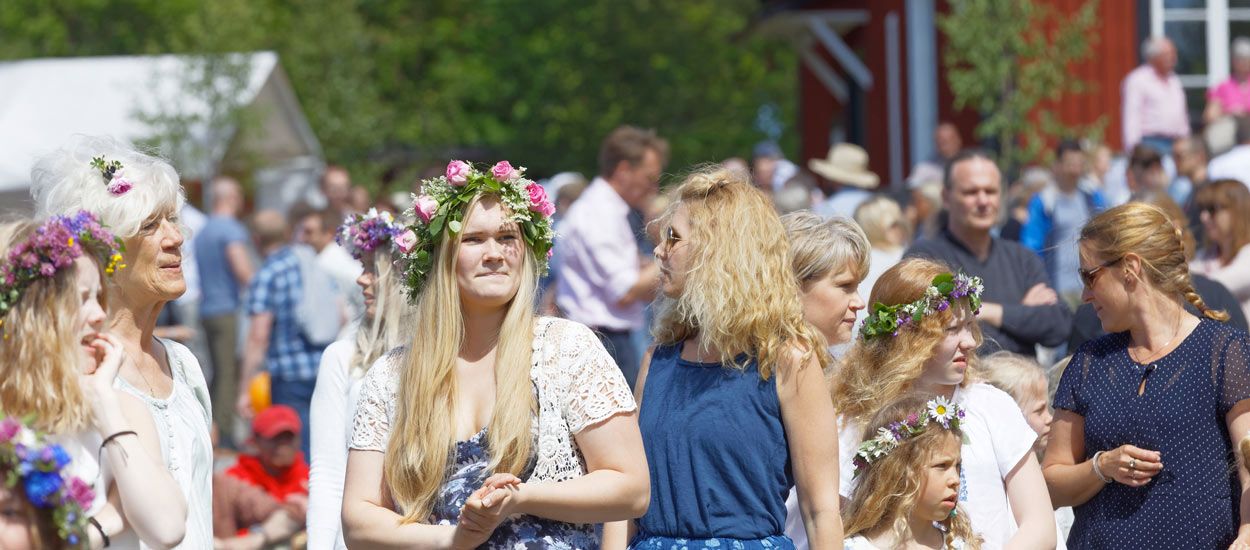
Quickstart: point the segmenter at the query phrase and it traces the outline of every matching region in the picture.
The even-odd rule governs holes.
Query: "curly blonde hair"
[[[908,520],[915,509],[926,481],[926,476],[916,474],[927,471],[931,461],[941,445],[961,437],[959,428],[943,429],[935,422],[931,422],[929,427],[919,434],[906,439],[886,455],[873,461],[861,476],[848,505],[843,511],[844,532],[847,537],[874,533],[886,528],[892,529],[896,540],[901,542],[912,538]],[[909,395],[888,404],[872,417],[865,432],[865,439],[875,437],[878,429],[906,420],[908,416],[924,410],[929,400],[921,396]],[[981,541],[972,528],[968,515],[961,512],[940,522],[945,529],[944,540],[947,548],[951,548],[956,539],[962,539],[969,550],[981,548]]]
[[[79,384],[80,365],[77,321],[81,304],[77,283],[78,269],[76,264],[59,270],[51,277],[38,279],[26,287],[16,305],[2,316],[3,337],[0,341],[0,403],[6,413],[18,416],[33,415],[36,429],[57,434],[73,433],[88,426],[90,410]],[[33,221],[19,221],[0,226],[0,258],[6,258],[10,250],[27,239],[40,225]],[[107,308],[106,285],[101,285],[99,298],[101,306]],[[103,269],[93,260],[99,275],[103,279]]]
[[[669,226],[676,209],[684,207],[690,219],[690,265],[684,290],[675,300],[663,296],[658,302],[653,334],[658,345],[673,345],[700,334],[706,347],[720,354],[720,363],[742,369],[746,367],[734,358],[744,352],[756,360],[761,378],[766,380],[791,349],[801,350],[803,365],[816,356],[823,370],[830,363],[822,337],[804,319],[797,278],[792,269],[791,254],[785,230],[767,198],[740,173],[715,165],[697,169],[672,193],[675,199],[658,222]]]
[[[946,310],[925,315],[919,321],[900,330],[897,336],[869,339],[857,338],[842,363],[850,367],[841,369],[833,387],[834,404],[845,418],[856,423],[866,422],[882,403],[887,403],[911,392],[926,363],[945,336],[945,328],[953,320],[958,308],[968,307],[966,300],[960,300]],[[884,272],[876,282],[871,292],[869,303],[891,305],[910,303],[921,298],[936,276],[952,271],[946,265],[927,259],[911,258],[902,261]],[[968,356],[968,369],[962,385],[966,386],[972,382],[978,364],[974,353]],[[973,334],[978,346],[983,342],[979,326],[973,323]]]

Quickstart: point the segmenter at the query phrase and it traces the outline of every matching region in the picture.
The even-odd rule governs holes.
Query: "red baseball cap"
[[[252,423],[252,430],[255,436],[267,439],[272,438],[284,432],[291,432],[297,435],[301,434],[301,421],[294,409],[284,405],[274,405],[267,408],[255,416]]]

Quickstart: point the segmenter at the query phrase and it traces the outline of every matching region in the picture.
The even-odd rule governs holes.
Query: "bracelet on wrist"
[[[104,548],[108,548],[111,543],[110,539],[105,532],[103,528],[99,522],[95,517],[89,517],[88,520],[89,524],[95,528],[99,534],[102,540]]]
[[[1111,483],[1112,479],[1104,475],[1100,469],[1098,459],[1106,451],[1097,451],[1092,458],[1092,469],[1097,478],[1105,484]]]

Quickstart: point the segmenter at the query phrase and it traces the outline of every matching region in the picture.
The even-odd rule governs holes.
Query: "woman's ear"
[[[1125,278],[1127,283],[1132,287],[1142,280],[1142,271],[1143,265],[1140,256],[1134,253],[1129,253],[1124,256],[1122,263],[1125,274]]]

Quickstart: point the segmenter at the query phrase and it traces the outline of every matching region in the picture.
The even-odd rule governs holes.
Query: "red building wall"
[[[1090,91],[1041,106],[1069,124],[1089,124],[1103,115],[1108,116],[1103,140],[1115,150],[1120,150],[1120,81],[1136,65],[1139,40],[1135,23],[1137,16],[1136,2],[1125,0],[1101,0],[1098,7],[1098,28],[1090,37],[1092,53],[1085,61],[1070,68],[1072,74],[1091,84]],[[862,95],[862,145],[869,151],[871,169],[885,182],[890,182],[888,121],[885,17],[892,11],[899,16],[900,48],[904,60],[900,70],[901,101],[900,106],[902,127],[906,133],[909,124],[907,107],[908,87],[905,59],[907,55],[905,0],[830,0],[808,4],[807,9],[855,9],[868,11],[872,17],[868,23],[846,33],[842,38],[860,57],[874,76],[874,89]],[[802,141],[801,160],[824,157],[828,151],[830,127],[840,122],[847,127],[856,116],[833,97],[807,68],[800,64],[799,81],[800,106],[798,126]],[[943,75],[940,56],[946,41],[941,32],[937,30],[938,68],[937,104],[939,120],[954,122],[968,145],[978,143],[973,133],[980,117],[976,112],[954,108],[954,98]],[[1063,14],[1074,13],[1086,0],[1042,0]],[[849,85],[854,86],[853,80],[828,53],[818,49],[825,60]],[[903,136],[904,172],[911,170],[907,136]],[[948,13],[951,5],[945,0],[938,0],[938,13]]]

